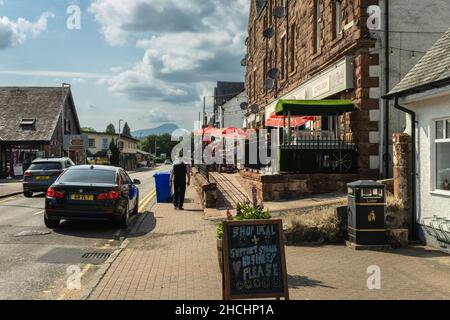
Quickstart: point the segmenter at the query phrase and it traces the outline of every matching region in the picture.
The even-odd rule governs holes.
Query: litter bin
[[[154,174],[156,189],[157,202],[160,203],[167,203],[170,201],[171,193],[170,182],[171,174],[169,173],[162,172]]]
[[[348,227],[349,241],[354,244],[365,246],[384,246],[386,243],[385,216],[386,206],[386,194],[385,185],[374,181],[359,181],[348,184]]]

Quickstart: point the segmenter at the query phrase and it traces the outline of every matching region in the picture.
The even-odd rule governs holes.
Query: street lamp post
[[[70,89],[70,84],[66,83],[62,83],[61,94],[62,92],[61,99],[61,111],[62,109],[61,118],[62,125],[61,128],[62,134],[61,141],[64,141],[64,138],[66,134],[66,128],[65,109],[65,102],[66,98],[65,89],[68,88]],[[60,148],[61,156],[64,157],[65,153],[64,147],[64,143],[62,143]],[[69,134],[70,136],[70,131]]]
[[[157,158],[157,153],[160,148],[159,146],[158,148],[157,139],[155,136],[154,147],[154,157]]]

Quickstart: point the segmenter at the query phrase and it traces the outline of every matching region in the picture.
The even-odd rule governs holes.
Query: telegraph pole
[[[206,96],[204,96],[203,112],[203,126],[206,126],[207,125],[206,121],[207,123],[206,116]]]

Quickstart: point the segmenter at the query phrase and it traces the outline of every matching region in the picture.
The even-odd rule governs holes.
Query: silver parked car
[[[73,161],[69,158],[51,158],[47,159],[37,159],[33,161],[31,165],[28,169],[24,174],[23,185],[23,193],[25,197],[32,197],[34,192],[46,192],[47,190],[57,179],[65,170],[75,165]]]

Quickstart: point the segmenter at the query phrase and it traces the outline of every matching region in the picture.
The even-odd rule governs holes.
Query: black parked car
[[[48,188],[52,185],[61,174],[65,170],[75,165],[70,158],[56,158],[52,159],[38,159],[33,161],[31,165],[28,169],[24,174],[23,185],[23,193],[25,197],[32,197],[34,192],[46,192]]]
[[[78,166],[70,168],[63,173],[48,190],[46,195],[44,220],[45,224],[48,228],[57,228],[62,220],[88,220],[111,221],[116,222],[119,227],[124,228],[128,227],[130,220],[130,216],[138,213],[139,203],[139,189],[135,186],[140,184],[140,180],[132,180],[123,169],[109,166]]]

